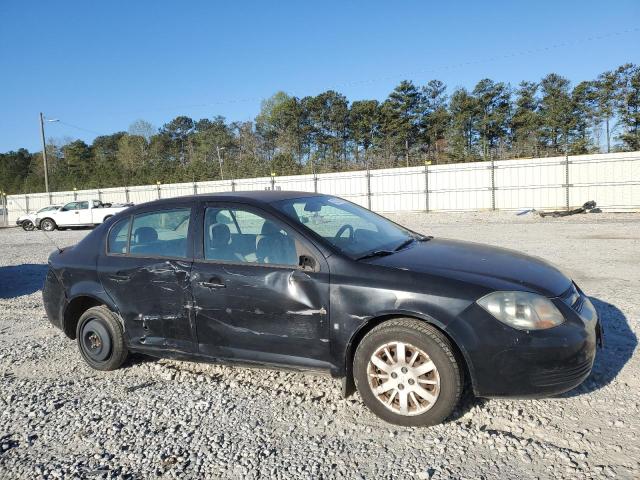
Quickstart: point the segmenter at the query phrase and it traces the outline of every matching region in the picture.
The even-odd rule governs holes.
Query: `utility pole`
[[[44,128],[44,116],[42,112],[40,112],[40,124],[42,144],[43,152],[42,150],[43,157],[44,169],[44,173],[45,187],[46,193],[49,193],[48,172],[48,165],[46,147]]]
[[[224,180],[223,169],[223,162],[220,154],[220,150],[224,150],[224,147],[220,148],[220,147],[216,145],[216,150],[219,163],[220,169],[221,180]]]

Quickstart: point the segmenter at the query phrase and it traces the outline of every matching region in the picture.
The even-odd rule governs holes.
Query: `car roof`
[[[298,191],[272,190],[256,190],[254,191],[242,191],[226,192],[208,193],[168,198],[137,204],[136,207],[144,205],[147,206],[172,204],[173,202],[198,201],[232,201],[254,203],[270,203],[282,200],[292,199],[304,197],[320,196],[324,195],[319,193]]]

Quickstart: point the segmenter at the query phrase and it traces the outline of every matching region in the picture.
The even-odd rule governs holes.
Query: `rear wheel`
[[[395,319],[383,323],[371,330],[359,344],[354,357],[353,370],[355,384],[364,402],[376,415],[390,423],[406,426],[430,426],[440,423],[449,416],[459,401],[462,389],[462,371],[455,356],[453,348],[447,337],[434,327],[422,321],[411,319]]]
[[[128,358],[128,351],[125,344],[122,326],[115,314],[103,306],[89,308],[79,319],[76,332],[77,340],[81,355],[89,366],[95,369],[105,371],[118,369]]]
[[[48,218],[46,218],[42,220],[40,224],[40,228],[45,231],[52,231],[56,229],[57,227],[56,223],[52,219]]]
[[[25,220],[25,221],[21,223],[23,230],[28,231],[32,231],[36,228],[35,227],[34,223],[30,220]]]

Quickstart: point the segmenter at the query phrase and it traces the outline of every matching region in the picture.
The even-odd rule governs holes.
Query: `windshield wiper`
[[[375,250],[373,251],[356,258],[357,262],[359,260],[381,256],[393,255],[391,254],[395,253],[395,251],[389,250]]]
[[[416,239],[412,237],[407,239],[397,246],[394,250],[396,252],[404,248],[412,243],[416,240]]]

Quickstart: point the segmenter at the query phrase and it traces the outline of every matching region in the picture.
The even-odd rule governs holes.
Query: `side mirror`
[[[300,266],[302,270],[311,271],[315,271],[317,265],[316,261],[313,257],[306,255],[301,255],[299,258],[299,266]]]
[[[301,216],[303,217],[300,217],[301,222],[304,224],[308,223],[309,221],[309,217],[305,216]]]

